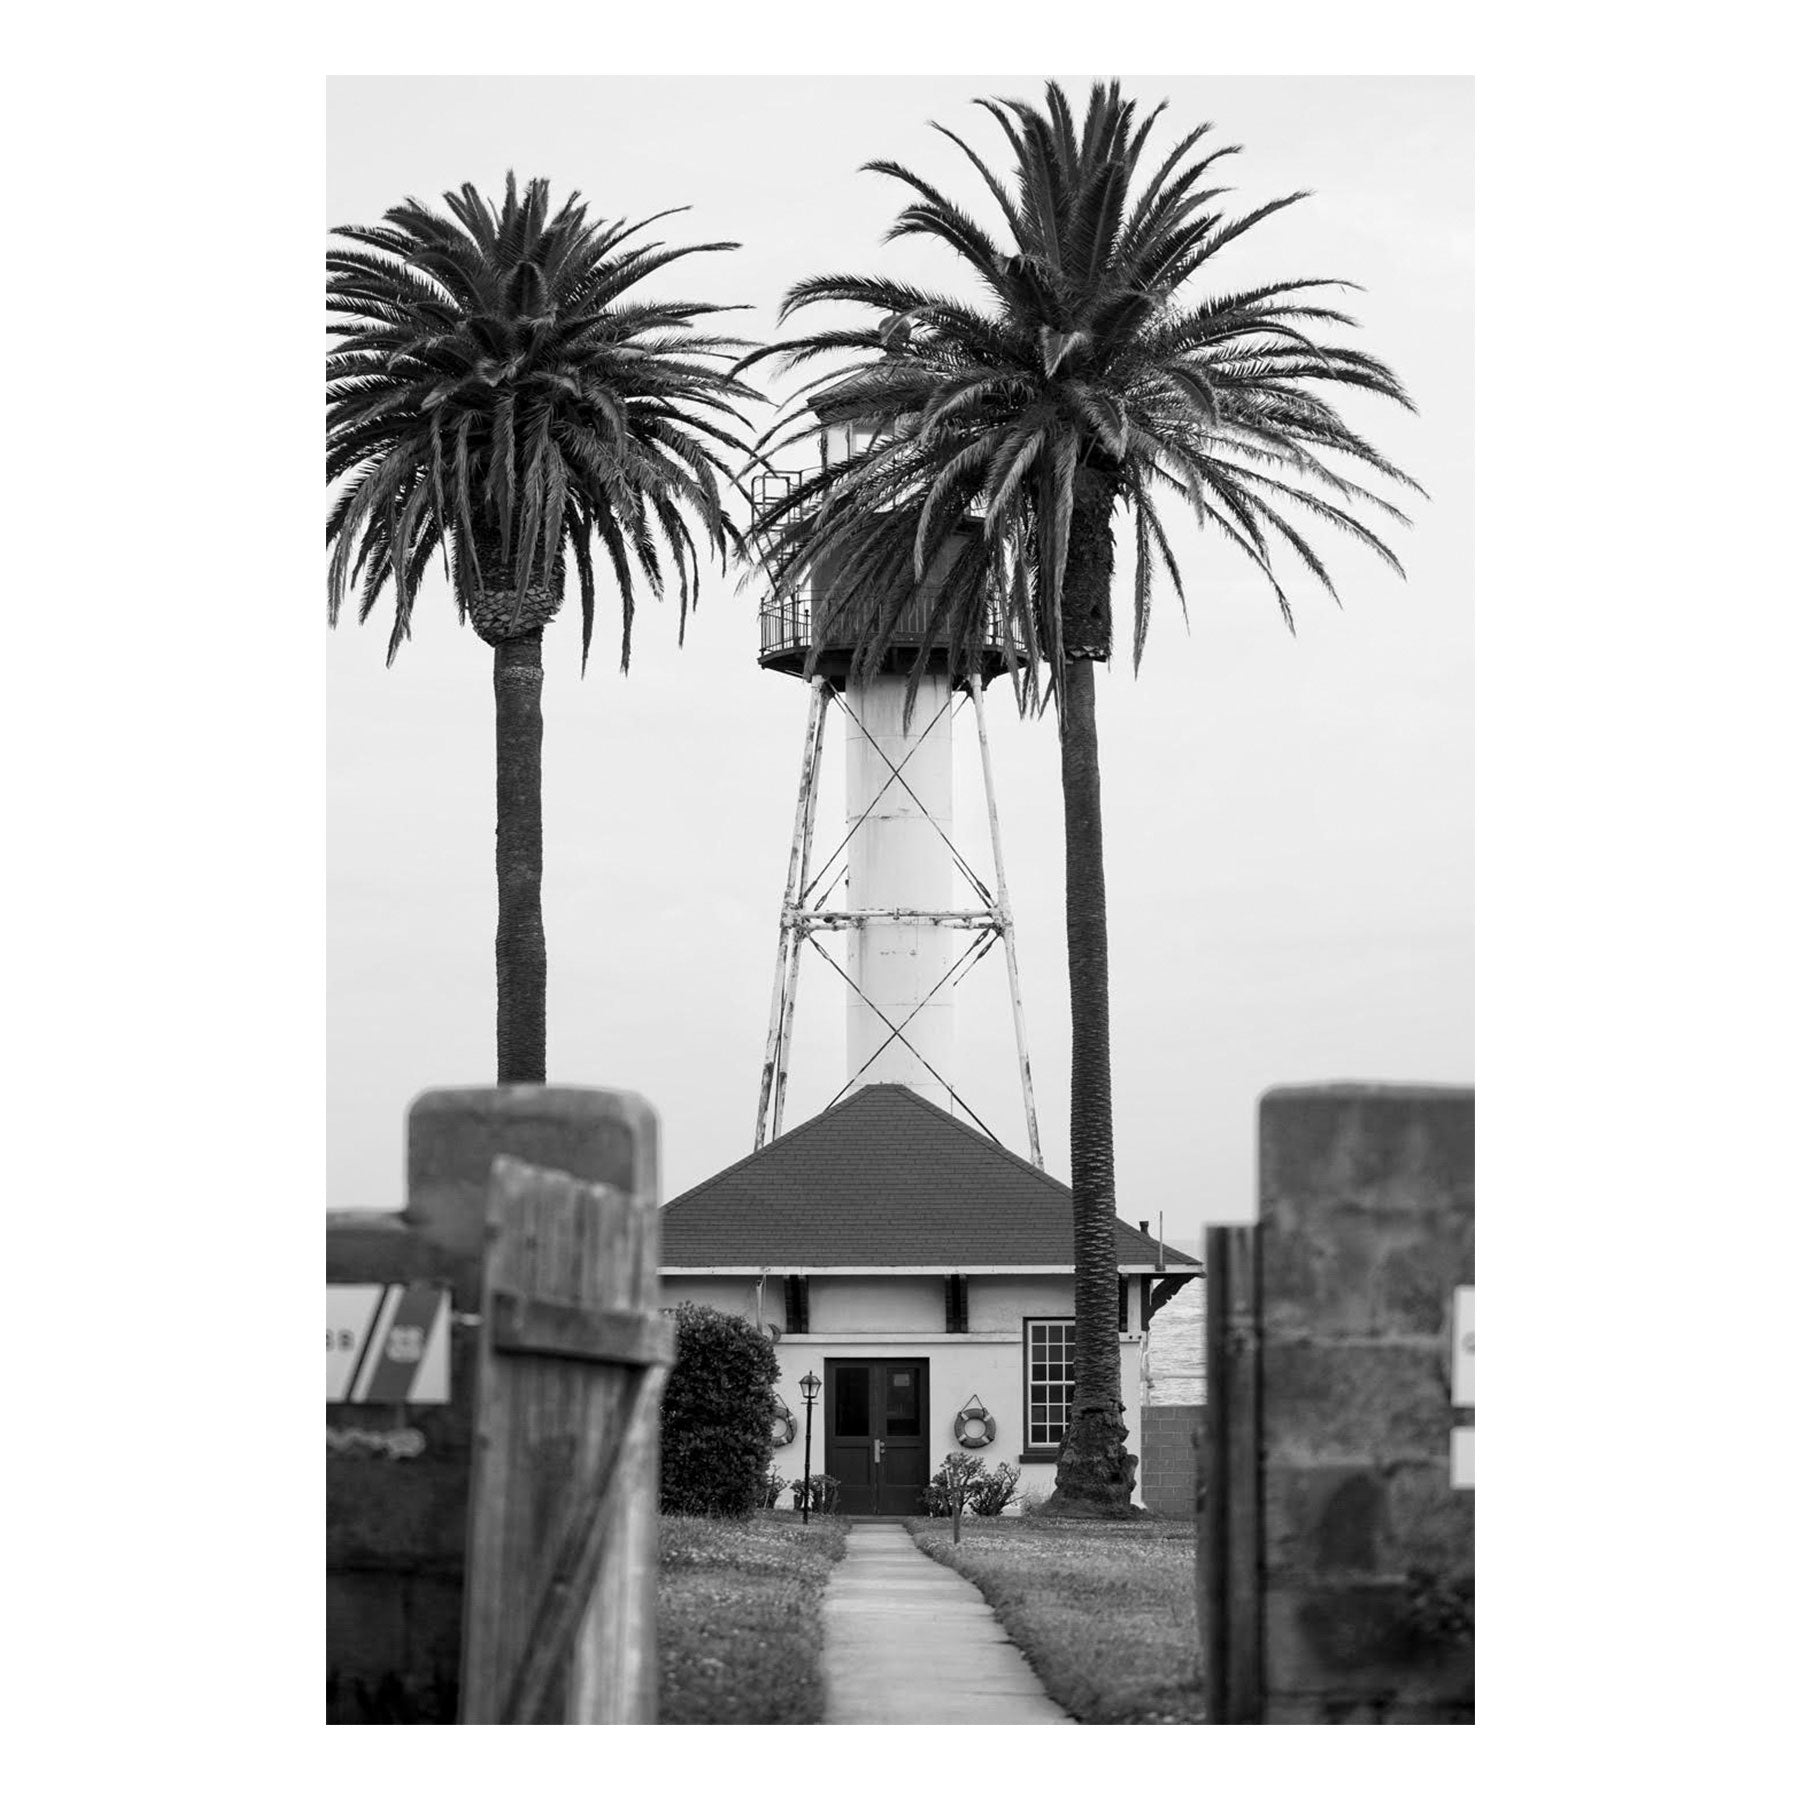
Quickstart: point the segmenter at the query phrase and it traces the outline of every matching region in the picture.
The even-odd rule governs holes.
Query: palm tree
[[[408,199],[376,226],[340,226],[327,256],[327,302],[337,343],[327,361],[327,481],[338,486],[328,519],[328,616],[333,626],[353,588],[364,621],[391,584],[394,605],[388,663],[410,633],[413,606],[430,559],[441,553],[461,620],[493,649],[496,727],[497,1081],[544,1081],[546,956],[541,907],[542,633],[562,605],[568,559],[577,570],[584,672],[595,619],[594,542],[606,551],[622,606],[621,669],[628,668],[638,577],[656,598],[676,585],[682,636],[699,577],[698,539],[723,561],[739,536],[722,511],[719,479],[744,452],[731,400],[755,395],[709,358],[744,348],[740,341],[694,333],[692,322],[723,307],[638,297],[631,290],[654,271],[695,252],[737,248],[723,243],[677,247],[629,242],[653,222],[591,221],[575,193],[552,216],[547,181],[518,186],[511,173],[498,208],[469,185],[446,195],[447,217]]]
[[[1320,301],[1328,280],[1307,278],[1196,298],[1193,283],[1239,235],[1305,196],[1293,194],[1228,218],[1208,172],[1235,147],[1203,149],[1207,124],[1187,133],[1152,167],[1143,152],[1161,106],[1140,121],[1116,84],[1094,87],[1079,129],[1065,93],[1051,83],[1042,110],[1019,100],[978,100],[1005,135],[1016,163],[1007,183],[960,136],[937,125],[971,163],[1006,227],[998,238],[946,194],[896,162],[865,165],[912,190],[888,238],[925,237],[949,248],[979,285],[979,303],[880,277],[831,274],[800,282],[787,294],[781,317],[826,302],[862,309],[848,321],[759,350],[791,367],[829,355],[828,373],[810,378],[767,440],[778,450],[853,417],[875,434],[846,459],[808,476],[758,518],[761,568],[779,593],[830,569],[816,642],[855,631],[860,669],[877,666],[928,568],[939,586],[928,627],[953,653],[953,679],[973,672],[986,628],[999,613],[1019,647],[1013,676],[1022,705],[1058,705],[1065,831],[1077,1329],[1074,1416],[1060,1453],[1054,1502],[1064,1510],[1111,1512],[1128,1506],[1135,1459],[1123,1451],[1117,1339],[1108,957],[1094,667],[1113,653],[1114,514],[1130,522],[1136,556],[1130,586],[1134,668],[1144,649],[1157,563],[1186,607],[1181,574],[1159,508],[1172,500],[1257,565],[1291,630],[1292,610],[1274,561],[1279,545],[1331,592],[1326,566],[1297,525],[1328,524],[1400,567],[1354,508],[1405,516],[1350,476],[1361,468],[1413,487],[1323,396],[1332,384],[1411,404],[1385,365],[1320,333],[1355,321]]]

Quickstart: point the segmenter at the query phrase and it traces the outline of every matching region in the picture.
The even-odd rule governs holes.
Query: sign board
[[[1471,1426],[1453,1427],[1451,1434],[1451,1485],[1453,1489],[1475,1489],[1475,1429]]]
[[[449,1288],[435,1283],[417,1282],[406,1284],[327,1284],[327,1402],[441,1404],[449,1402]]]
[[[1475,1401],[1475,1286],[1456,1287],[1453,1294],[1452,1321],[1451,1399],[1453,1407],[1474,1409]],[[1474,1456],[1475,1434],[1473,1424],[1454,1426],[1450,1434],[1451,1489],[1475,1489]]]
[[[1475,1287],[1467,1286],[1454,1289],[1452,1328],[1452,1405],[1458,1407],[1473,1407],[1475,1403]]]

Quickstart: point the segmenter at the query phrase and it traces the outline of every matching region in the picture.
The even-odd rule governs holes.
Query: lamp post
[[[804,1448],[802,1502],[803,1524],[810,1524],[810,1464],[813,1408],[822,1384],[817,1374],[809,1370],[799,1383],[805,1406],[805,1443]]]

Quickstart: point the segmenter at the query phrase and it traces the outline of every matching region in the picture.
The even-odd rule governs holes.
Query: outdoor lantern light
[[[805,1442],[803,1464],[802,1506],[803,1524],[810,1524],[810,1462],[813,1408],[822,1386],[818,1375],[810,1370],[801,1379],[799,1385],[804,1399],[805,1411]]]

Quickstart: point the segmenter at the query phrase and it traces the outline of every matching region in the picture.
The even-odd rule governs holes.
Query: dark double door
[[[837,1501],[840,1512],[859,1515],[904,1515],[921,1511],[920,1494],[928,1482],[928,1364],[922,1360],[826,1360],[825,1471],[840,1484]]]

